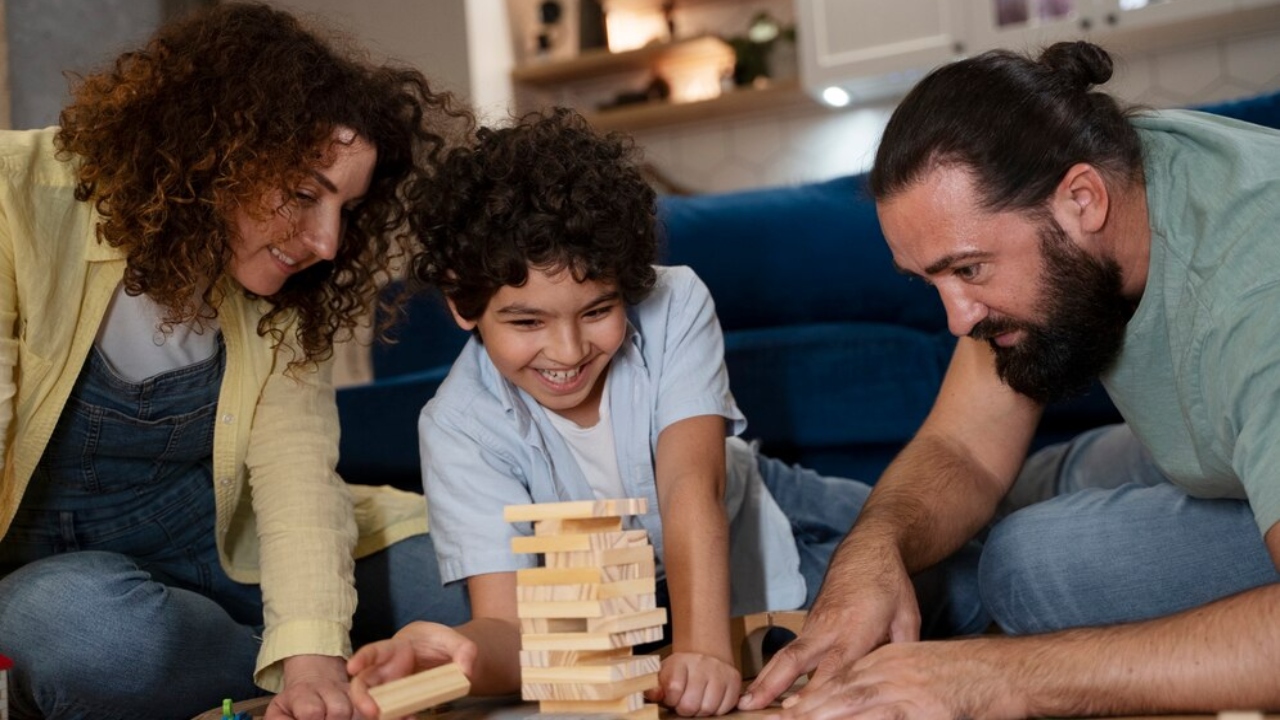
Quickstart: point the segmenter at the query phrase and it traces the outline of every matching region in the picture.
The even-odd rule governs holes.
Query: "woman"
[[[266,717],[349,718],[343,658],[355,643],[383,636],[418,616],[445,623],[466,620],[465,600],[441,591],[418,495],[346,486],[336,474],[337,416],[330,373],[333,340],[351,331],[400,247],[404,184],[431,166],[452,124],[470,124],[415,71],[370,66],[342,54],[287,14],[259,4],[220,4],[159,31],[147,45],[79,83],[57,129],[0,133],[0,455],[0,647],[15,660],[11,699],[15,717],[188,717],[227,698],[278,691]]]

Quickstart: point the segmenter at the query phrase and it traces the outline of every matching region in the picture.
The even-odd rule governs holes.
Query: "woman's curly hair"
[[[271,193],[292,199],[301,180],[333,157],[330,136],[339,125],[353,129],[378,150],[372,181],[364,201],[351,213],[337,255],[290,278],[279,292],[264,299],[270,306],[257,331],[283,342],[285,324],[297,318],[297,343],[304,355],[291,366],[329,358],[336,335],[354,328],[377,299],[378,290],[408,239],[404,187],[412,179],[426,176],[451,142],[471,131],[472,119],[446,94],[435,94],[417,70],[375,65],[304,26],[296,17],[260,3],[221,3],[161,28],[143,48],[121,55],[108,70],[81,78],[60,118],[59,151],[78,160],[77,199],[92,202],[101,216],[98,238],[126,253],[128,266],[123,283],[129,294],[147,294],[169,310],[164,322],[174,324],[212,317],[220,300],[218,286],[233,255],[234,213],[238,207],[252,214]],[[381,314],[389,325],[399,313],[393,303],[384,303]]]
[[[449,151],[434,178],[415,184],[411,222],[424,249],[414,257],[413,274],[417,281],[438,287],[464,319],[478,319],[501,286],[523,286],[531,267],[546,270],[569,269],[577,279],[614,282],[625,303],[636,304],[654,287],[658,243],[655,228],[656,197],[635,163],[636,150],[632,141],[618,134],[599,135],[576,113],[562,108],[528,115],[509,128],[478,130],[474,144]]]

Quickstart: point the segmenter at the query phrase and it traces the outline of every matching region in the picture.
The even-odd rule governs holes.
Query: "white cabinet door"
[[[797,0],[797,35],[800,46],[802,78],[806,87],[817,93],[828,85],[840,85],[857,96],[885,95],[909,85],[925,71],[955,58],[962,52],[963,8],[954,0]]]
[[[965,39],[972,52],[1001,48],[1033,52],[1051,43],[1063,40],[1085,39],[1105,45],[1114,42],[1120,47],[1130,49],[1159,46],[1173,39],[1193,40],[1199,33],[1211,37],[1224,19],[1244,3],[1253,5],[1276,4],[1278,0],[960,0],[966,7],[967,22]],[[1162,37],[1162,33],[1173,28],[1179,30],[1175,36]],[[1216,22],[1200,24],[1208,19]]]
[[[1032,52],[1058,41],[1085,38],[1091,40],[1096,31],[1097,0],[959,0],[966,10],[966,44],[971,55],[995,48],[1003,48],[1021,52]]]
[[[1197,20],[1231,11],[1235,8],[1238,0],[1096,0],[1099,7],[1096,12],[1100,25],[1107,30],[1135,30],[1187,21]]]

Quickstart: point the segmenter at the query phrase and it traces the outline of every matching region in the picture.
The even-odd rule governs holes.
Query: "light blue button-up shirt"
[[[721,330],[708,289],[688,267],[659,267],[657,285],[644,301],[628,309],[628,336],[610,363],[608,393],[619,468],[627,496],[647,499],[649,511],[637,520],[650,535],[662,578],[663,530],[658,511],[654,458],[660,432],[677,421],[703,415],[720,415],[726,419],[727,477],[725,503],[731,529],[731,602],[733,614],[799,607],[806,595],[790,524],[762,483],[752,448],[735,437],[747,425],[730,392]],[[442,579],[448,583],[479,574],[513,571],[536,564],[536,556],[511,553],[510,538],[532,532],[528,524],[509,524],[502,519],[504,506],[593,499],[592,490],[567,445],[533,397],[504,379],[490,360],[482,344],[473,338],[465,347],[435,397],[424,407],[419,420],[420,451],[433,540],[439,557]]]

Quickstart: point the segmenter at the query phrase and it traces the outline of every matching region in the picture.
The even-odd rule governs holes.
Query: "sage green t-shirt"
[[[1261,533],[1280,520],[1280,132],[1202,113],[1166,110],[1134,120],[1144,145],[1147,193],[1152,234],[1148,281],[1139,306],[1126,331],[1121,357],[1101,380],[1126,420],[1173,482],[1199,498],[1248,498]]]

